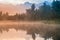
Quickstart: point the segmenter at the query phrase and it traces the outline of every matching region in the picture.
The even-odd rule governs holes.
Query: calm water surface
[[[31,35],[28,35],[26,31],[20,30],[16,31],[15,29],[9,29],[9,31],[8,32],[4,31],[2,32],[4,33],[0,33],[0,40],[32,40],[32,39]],[[15,25],[22,24],[27,24],[25,25],[29,24],[33,25],[31,24],[37,24],[35,23],[40,24],[38,23],[42,24],[43,23],[37,22],[33,23],[33,22],[28,23],[30,22],[10,22],[6,21],[8,22],[4,21],[2,22],[0,22],[1,27],[2,26],[9,25],[13,25],[17,24]],[[43,40],[45,39],[36,34],[36,40]],[[50,40],[52,40],[51,38]]]
[[[17,31],[14,29],[9,29],[9,31],[8,32],[4,31],[3,31],[2,35],[0,32],[0,40],[32,40],[32,39],[31,35],[27,35],[26,32],[27,31],[21,31],[23,30]],[[43,38],[42,38],[37,35],[35,36],[37,36],[36,40],[43,40]]]

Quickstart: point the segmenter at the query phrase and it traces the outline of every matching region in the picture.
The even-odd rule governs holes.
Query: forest
[[[27,9],[26,8],[26,13],[22,14],[15,13],[17,14],[13,15],[9,15],[9,13],[7,11],[4,15],[2,11],[0,11],[0,22],[1,20],[5,20],[18,21],[40,21],[44,20],[48,21],[46,20],[51,21],[49,20],[53,21],[51,20],[56,21],[60,23],[60,1],[55,0],[57,1],[53,0],[53,1],[50,6],[48,3],[47,5],[46,1],[42,4],[44,5],[42,5],[37,9],[34,3],[33,5],[32,3],[31,8]],[[24,27],[24,25],[20,26],[22,25],[18,25],[18,27],[14,25],[13,27],[12,27],[8,25],[7,27],[3,26],[5,27],[1,26],[0,28],[0,32],[2,32],[2,30],[6,30],[8,32],[10,28],[13,28],[17,30],[19,29],[20,31],[20,29],[28,31],[27,32],[27,34],[31,34],[33,39],[34,40],[35,40],[35,36],[36,38],[35,34],[41,34],[44,39],[45,37],[45,40],[47,40],[47,39],[52,37],[53,40],[60,40],[60,26],[59,25],[55,27],[54,27],[50,25],[46,24],[47,25],[40,25],[39,27],[39,24],[37,28],[37,25],[34,25],[34,27],[30,25],[29,24],[29,28],[28,25]],[[22,11],[23,11],[23,10],[22,9]],[[9,26],[9,27],[8,28],[8,26]],[[55,29],[54,30],[54,28],[55,28]]]
[[[48,3],[47,5],[46,1],[42,4],[44,5],[42,5],[37,9],[35,6],[35,4],[32,4],[31,7],[32,8],[26,9],[26,13],[18,14],[16,12],[16,14],[12,16],[11,14],[10,16],[8,12],[7,11],[4,15],[2,11],[0,11],[0,20],[18,20],[16,21],[20,20],[18,21],[22,20],[26,21],[26,20],[30,21],[34,21],[47,20],[60,20],[60,1],[55,0],[57,1],[53,0],[53,1],[50,6]]]

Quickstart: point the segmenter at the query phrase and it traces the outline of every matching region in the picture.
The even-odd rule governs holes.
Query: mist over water
[[[0,40],[33,40],[32,37],[32,35],[30,34],[26,34],[30,32],[30,33],[36,29],[34,28],[39,28],[40,26],[41,30],[43,30],[47,31],[44,29],[49,28],[46,30],[50,29],[49,30],[56,29],[54,27],[57,26],[53,24],[53,25],[51,24],[49,25],[53,27],[51,27],[46,26],[50,24],[45,24],[42,22],[28,22],[22,21],[18,22],[17,20],[17,22],[9,21],[1,21],[0,24],[0,32],[1,32],[0,35]],[[36,36],[36,40],[44,40],[44,38],[40,37],[39,34],[35,34]],[[50,40],[52,40],[51,38]],[[32,28],[33,28],[33,29],[32,30]],[[52,28],[53,29],[51,29],[51,28]],[[2,30],[3,31],[1,31],[1,30]],[[38,31],[38,30],[37,29],[37,31]],[[43,31],[42,32],[43,34]]]

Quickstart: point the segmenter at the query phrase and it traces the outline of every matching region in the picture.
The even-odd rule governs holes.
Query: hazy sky
[[[47,1],[51,2],[53,0],[0,0],[0,3],[6,3],[17,4],[23,3],[29,1],[27,2],[38,3],[42,2]]]
[[[4,12],[3,13],[7,12],[12,15],[16,13],[25,13],[26,12],[26,8],[28,8],[23,5],[19,5],[21,4],[20,3],[28,2],[35,3],[40,3],[46,1],[52,2],[51,1],[53,0],[0,0],[0,11]],[[18,6],[15,5],[19,4]],[[2,4],[1,5],[1,3],[2,3]],[[12,4],[14,5],[11,5]],[[23,10],[23,11],[22,12],[22,10]]]

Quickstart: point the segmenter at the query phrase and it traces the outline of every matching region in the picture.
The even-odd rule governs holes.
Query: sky
[[[46,1],[52,2],[51,1],[53,0],[0,0],[0,3],[12,4],[19,4],[29,1],[27,2],[36,3],[40,3]]]
[[[0,0],[0,11],[2,11],[4,13],[8,12],[9,14],[14,15],[16,13],[25,13],[26,12],[26,8],[28,8],[23,5],[20,5],[21,4],[26,2],[35,3],[35,4],[38,3],[36,4],[46,1],[51,2],[53,0]],[[18,6],[16,6],[17,4]],[[14,5],[11,5],[12,4]],[[23,11],[22,12],[22,10],[23,10]],[[19,4],[19,5],[18,5],[18,4]]]

